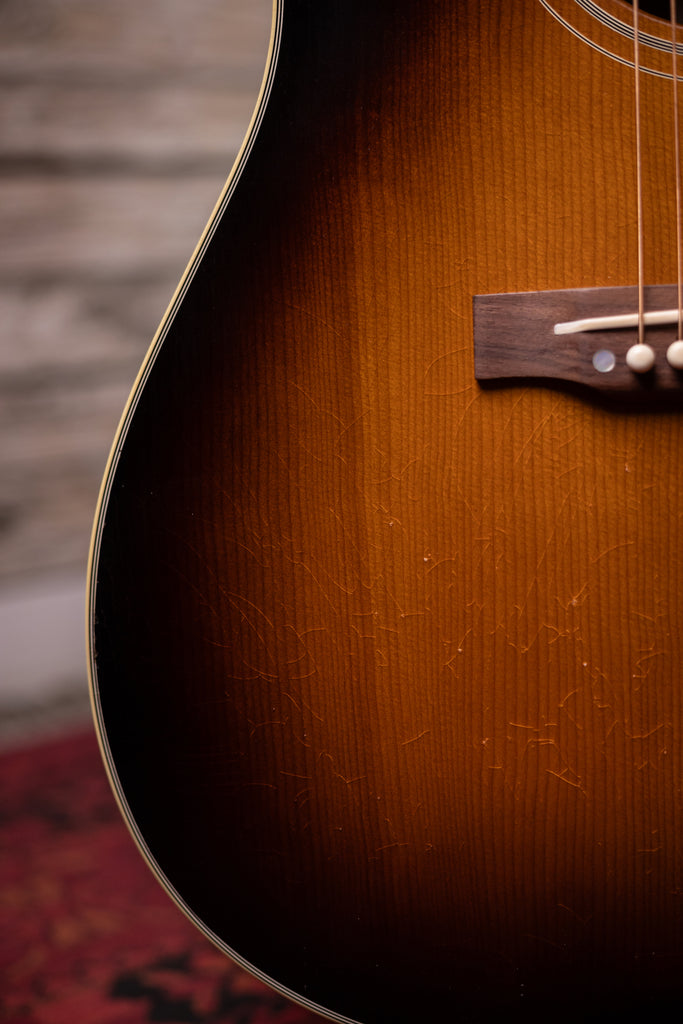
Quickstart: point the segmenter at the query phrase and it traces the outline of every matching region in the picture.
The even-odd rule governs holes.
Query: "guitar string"
[[[676,190],[676,226],[678,327],[677,339],[683,339],[683,264],[681,210],[681,169],[679,127],[678,74],[676,0],[670,0],[671,41],[672,59],[674,143]]]
[[[635,104],[636,168],[637,229],[638,237],[637,255],[638,263],[638,344],[644,344],[645,338],[644,297],[644,279],[643,264],[644,260],[643,227],[642,168],[641,150],[640,83],[639,13],[639,0],[633,0],[634,58],[635,84],[635,92],[634,96]]]

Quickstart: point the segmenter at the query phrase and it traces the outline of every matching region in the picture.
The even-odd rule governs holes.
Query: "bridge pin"
[[[651,346],[641,343],[631,346],[626,355],[626,362],[628,366],[633,372],[641,374],[647,373],[654,366],[655,360],[655,353]]]
[[[667,359],[672,368],[679,370],[683,370],[683,340],[676,340],[671,344],[667,350]]]

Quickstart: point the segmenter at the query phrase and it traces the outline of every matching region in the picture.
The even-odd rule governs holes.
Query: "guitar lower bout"
[[[626,362],[634,328],[613,318],[632,317],[640,238],[648,313],[676,308],[677,253],[670,51],[643,44],[653,74],[642,72],[640,150],[636,144],[632,38],[618,29],[633,15],[622,2],[583,3],[417,2],[276,3],[272,53],[262,96],[242,157],[142,370],[112,450],[94,530],[90,590],[90,659],[96,723],[115,792],[141,850],[173,898],[218,946],[297,1001],[335,1021],[402,1024],[442,1017],[474,1021],[574,1019],[647,1009],[662,1016],[683,999],[683,698],[683,556],[678,542],[683,504],[678,372],[666,358],[673,324],[647,326],[657,365],[639,376]],[[642,30],[662,40],[662,22],[643,13]],[[640,225],[634,195],[639,152],[643,197]],[[554,385],[557,363],[581,392]],[[614,355],[613,369],[595,367],[596,351]],[[622,396],[622,404],[602,402],[607,388]],[[631,396],[650,395],[634,415]]]

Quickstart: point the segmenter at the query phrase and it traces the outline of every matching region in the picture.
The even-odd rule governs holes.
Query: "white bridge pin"
[[[667,359],[672,368],[679,370],[683,370],[683,340],[677,340],[672,343],[667,350]]]
[[[655,353],[651,346],[641,343],[631,346],[626,355],[626,362],[628,366],[633,372],[641,374],[647,373],[654,366],[655,360]]]

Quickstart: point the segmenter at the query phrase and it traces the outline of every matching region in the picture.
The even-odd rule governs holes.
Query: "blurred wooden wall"
[[[14,593],[52,593],[58,602],[61,578],[82,581],[99,484],[116,425],[141,360],[219,194],[248,126],[265,66],[271,19],[272,0],[13,0],[0,0],[0,412],[0,611],[13,608]],[[10,656],[0,677],[0,695],[18,686]],[[50,632],[49,609],[32,626],[34,641]],[[16,632],[16,616],[9,616],[0,643],[7,644]]]

